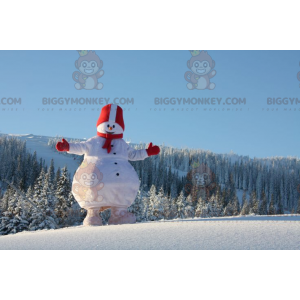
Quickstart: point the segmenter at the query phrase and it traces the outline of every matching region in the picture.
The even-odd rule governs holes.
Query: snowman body
[[[129,161],[144,160],[148,155],[145,149],[139,150],[134,149],[127,144],[122,138],[112,140],[110,152],[103,148],[106,139],[100,136],[96,136],[86,141],[78,143],[70,143],[70,147],[68,153],[80,155],[84,155],[84,160],[76,172],[73,179],[72,192],[75,198],[81,207],[87,209],[91,208],[112,207],[129,207],[135,200],[140,184],[137,174]]]

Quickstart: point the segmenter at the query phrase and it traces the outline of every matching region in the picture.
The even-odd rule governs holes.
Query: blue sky
[[[124,137],[134,142],[150,142],[178,147],[200,148],[219,153],[233,152],[252,157],[287,156],[300,156],[299,125],[300,105],[266,105],[267,97],[282,97],[300,98],[297,74],[300,70],[300,51],[207,51],[215,62],[216,76],[210,80],[216,84],[215,90],[188,90],[184,75],[187,70],[187,62],[191,57],[190,51],[95,51],[103,62],[104,76],[98,80],[104,84],[103,90],[75,90],[72,74],[76,69],[74,65],[79,56],[76,50],[70,51],[0,51],[0,99],[10,97],[22,99],[22,105],[11,106],[0,104],[0,131],[6,133],[30,133],[40,135],[88,138],[95,135],[96,131],[95,125],[100,111],[92,110],[103,106],[57,105],[42,105],[42,97],[53,98],[108,98],[112,100],[116,97],[134,98],[134,104],[123,105],[125,125],[126,127]],[[247,105],[154,105],[155,97],[164,98],[214,98],[240,97],[246,99]],[[224,108],[242,108],[242,111],[204,111],[203,109],[215,108],[220,110]],[[263,108],[276,109],[279,111],[262,111]],[[18,111],[7,111],[7,109],[18,108]],[[72,111],[59,111],[60,107]],[[48,108],[54,111],[40,111]],[[85,107],[86,111],[77,111]],[[298,111],[288,111],[295,108]]]

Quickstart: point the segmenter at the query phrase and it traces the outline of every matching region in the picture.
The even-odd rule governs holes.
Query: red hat
[[[123,111],[121,107],[115,104],[108,104],[102,108],[99,118],[97,122],[97,128],[101,123],[111,121],[118,123],[125,131],[125,127],[123,117]]]

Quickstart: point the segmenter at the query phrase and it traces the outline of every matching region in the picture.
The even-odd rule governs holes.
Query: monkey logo
[[[100,181],[103,179],[103,175],[96,166],[95,163],[89,163],[89,165],[85,159],[82,163],[78,170],[76,171],[75,178],[78,183],[74,183],[72,187],[72,191],[75,197],[79,202],[84,201],[91,202],[95,201],[99,202],[103,200],[103,195],[98,195],[98,191],[100,191],[105,185]]]
[[[78,50],[80,57],[75,62],[75,67],[80,71],[75,71],[72,76],[72,77],[75,82],[75,88],[78,90],[84,89],[89,90],[95,89],[100,90],[103,88],[103,84],[98,82],[98,78],[100,78],[104,75],[104,71],[100,69],[103,67],[103,62],[95,52],[95,51],[82,50]]]
[[[188,82],[187,87],[190,90],[196,89],[201,90],[207,89],[212,90],[215,88],[215,83],[210,83],[210,79],[216,75],[216,71],[212,69],[215,67],[215,61],[213,61],[210,55],[205,51],[194,50],[190,50],[191,55],[192,55],[191,59],[187,61],[187,67],[192,71],[187,71],[184,76],[185,80]]]
[[[201,196],[203,200],[209,197],[211,192],[216,186],[215,179],[215,175],[206,164],[195,163],[193,164],[192,165],[192,169],[188,172],[187,177],[188,182],[185,186],[185,190],[188,194],[192,192],[193,193],[193,197],[195,197],[196,198],[191,201],[197,201],[199,196]]]

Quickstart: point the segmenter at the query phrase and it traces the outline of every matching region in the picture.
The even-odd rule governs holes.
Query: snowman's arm
[[[135,150],[137,149],[131,148],[129,145],[127,150],[128,152],[128,160],[132,161],[143,160],[148,157],[148,155],[145,149]]]
[[[82,141],[84,142],[73,143],[69,143],[69,149],[68,153],[73,154],[79,155],[88,154],[90,146],[89,142],[87,141]]]

